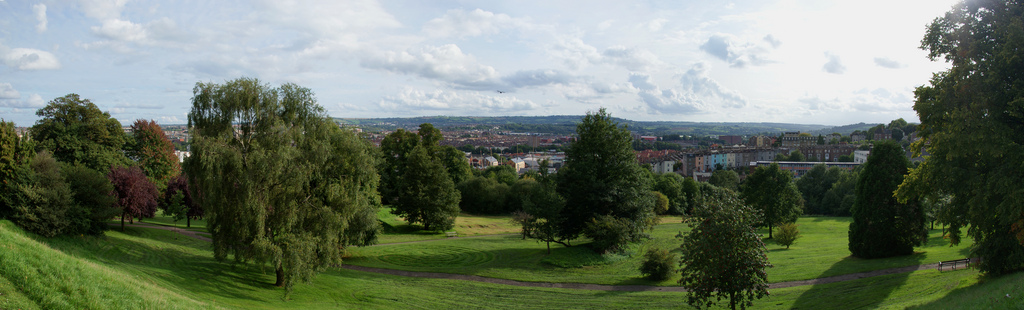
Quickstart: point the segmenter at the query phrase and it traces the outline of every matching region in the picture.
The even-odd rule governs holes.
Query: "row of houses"
[[[789,155],[791,148],[749,147],[737,147],[708,150],[700,150],[675,153],[643,162],[650,164],[654,172],[659,173],[676,172],[688,177],[703,173],[709,173],[717,169],[741,169],[748,168],[757,162],[767,162],[774,161],[777,155]],[[828,145],[815,145],[797,147],[809,161],[816,162],[833,163],[838,162],[839,157],[852,154],[859,146],[842,144]]]

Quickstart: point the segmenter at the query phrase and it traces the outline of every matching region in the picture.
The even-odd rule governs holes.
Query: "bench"
[[[976,262],[970,258],[961,259],[948,261],[940,261],[938,264],[938,271],[942,271],[943,267],[949,267],[951,271],[957,269],[957,266],[961,266],[968,267],[972,262]]]
[[[454,231],[450,231],[452,232],[445,232],[445,233],[448,238],[457,237],[458,237],[458,233]]]

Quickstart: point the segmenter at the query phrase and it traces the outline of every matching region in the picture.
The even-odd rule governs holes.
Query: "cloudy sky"
[[[912,90],[949,65],[930,61],[918,47],[927,24],[950,8],[954,1],[819,1],[379,1],[134,1],[126,0],[44,1],[0,0],[0,117],[29,127],[38,119],[33,112],[54,98],[76,92],[126,124],[142,117],[166,124],[186,123],[193,86],[198,82],[221,82],[240,77],[254,77],[272,85],[292,82],[314,90],[320,103],[334,117],[407,117],[411,116],[576,115],[606,107],[613,116],[636,120],[771,122],[840,125],[861,122],[885,122],[900,117],[916,123]]]

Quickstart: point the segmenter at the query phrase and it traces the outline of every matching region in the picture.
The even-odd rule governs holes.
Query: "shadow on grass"
[[[799,296],[793,305],[792,309],[825,309],[838,307],[846,309],[877,308],[881,302],[887,299],[890,294],[906,282],[911,273],[907,272],[883,276],[866,278],[842,285],[827,283],[814,284],[811,288]],[[864,259],[848,256],[837,262],[816,278],[824,278],[841,274],[847,270],[856,270],[857,266],[866,264]],[[903,260],[916,260],[916,264],[920,264],[923,256],[916,254],[905,256]],[[856,276],[850,275],[852,281]]]
[[[44,240],[49,246],[66,253],[73,253],[77,256],[116,269],[132,269],[131,273],[145,274],[166,282],[184,291],[223,296],[229,296],[236,299],[260,301],[265,299],[257,298],[257,290],[272,288],[272,269],[266,269],[266,273],[261,273],[257,266],[248,266],[216,261],[212,256],[200,255],[162,244],[167,243],[201,251],[210,251],[209,244],[198,240],[185,240],[189,242],[174,242],[167,239],[190,237],[179,236],[175,233],[128,226],[123,234],[133,237],[145,238],[153,243],[140,242],[115,236],[75,238]]]

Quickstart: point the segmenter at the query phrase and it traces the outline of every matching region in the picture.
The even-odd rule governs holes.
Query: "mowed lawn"
[[[676,236],[689,230],[679,217],[666,217],[652,232],[651,239],[628,249],[625,254],[597,255],[585,246],[586,240],[578,240],[576,246],[568,247],[552,243],[552,253],[547,255],[546,244],[512,235],[471,238],[445,238],[443,234],[431,233],[431,237],[439,240],[427,242],[383,245],[352,249],[346,262],[356,265],[401,270],[453,273],[536,282],[564,282],[618,285],[631,284],[658,285],[675,285],[678,277],[656,282],[641,278],[637,270],[647,249],[654,248],[670,249],[676,252],[681,242]],[[847,233],[851,219],[843,217],[803,217],[798,222],[802,237],[788,249],[767,238],[767,229],[761,229],[774,268],[769,269],[769,282],[780,282],[818,278],[883,269],[933,263],[939,261],[966,258],[971,241],[967,239],[960,245],[953,247],[942,236],[941,229],[931,230],[928,244],[915,249],[915,255],[891,258],[867,260],[850,257],[847,245]],[[485,221],[504,223],[499,217],[479,217],[464,215],[457,220],[464,223]],[[508,232],[515,232],[518,227],[510,226]]]
[[[685,308],[685,293],[647,292],[618,292],[522,287],[465,281],[402,277],[332,268],[309,283],[297,285],[294,292],[286,298],[282,289],[272,286],[273,269],[215,261],[208,243],[161,230],[130,227],[124,232],[109,231],[102,237],[81,236],[46,239],[24,232],[7,221],[0,221],[0,309],[86,308],[93,309],[215,308],[238,309],[313,309],[334,308],[365,309],[514,309],[619,308],[672,309]],[[770,297],[757,301],[753,309],[901,308],[922,305],[927,309],[1019,308],[1024,297],[1024,272],[992,280],[981,278],[972,269],[947,272],[923,271],[828,284],[772,290]],[[477,240],[469,238],[450,241]]]

